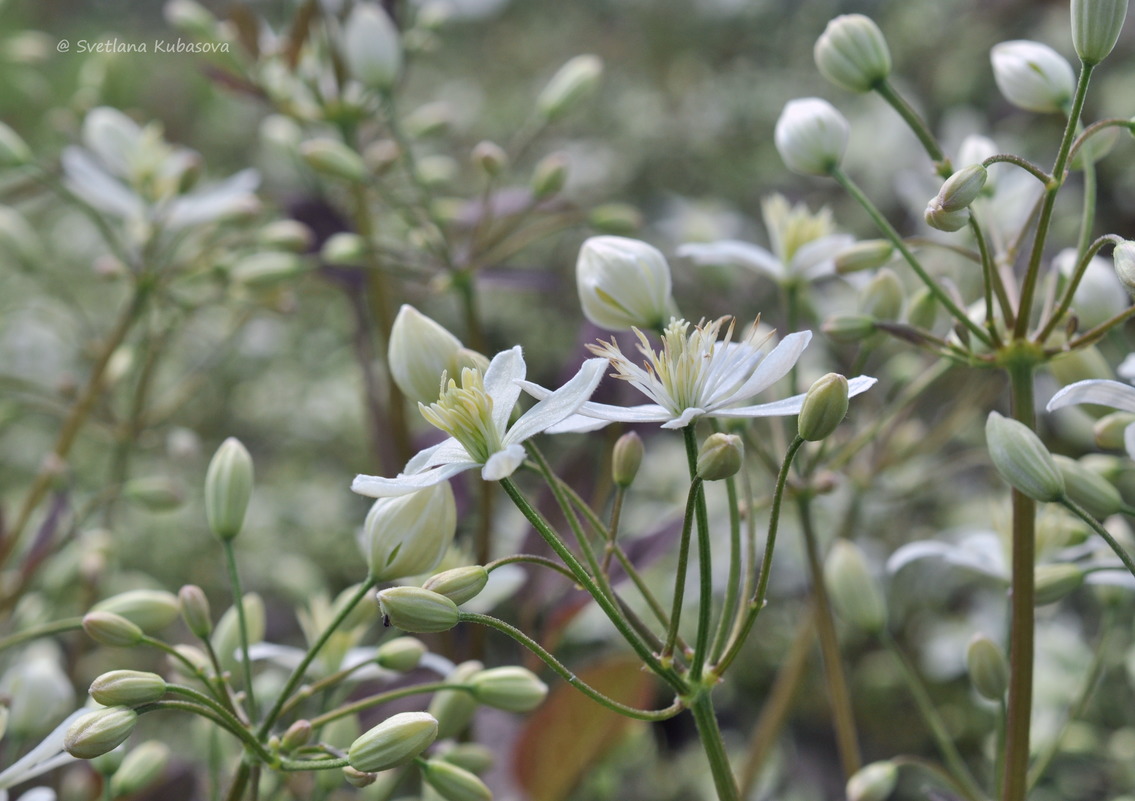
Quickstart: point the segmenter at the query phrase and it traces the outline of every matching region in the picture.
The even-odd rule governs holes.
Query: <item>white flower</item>
[[[777,121],[774,132],[774,143],[786,165],[794,172],[809,175],[827,175],[840,165],[848,143],[850,125],[840,112],[827,101],[817,98],[805,98],[788,101]]]
[[[668,320],[673,303],[671,299],[672,281],[669,265],[661,252],[647,243],[628,238],[615,236],[600,236],[587,239],[580,250],[576,268],[577,288],[582,309],[588,320],[605,330],[624,331],[636,326],[645,327],[659,326]]]
[[[591,430],[612,422],[642,423],[656,422],[669,429],[683,428],[701,416],[744,418],[794,415],[800,412],[805,395],[757,405],[737,406],[772,386],[794,367],[811,338],[811,331],[790,334],[767,354],[763,347],[769,337],[759,335],[755,325],[743,340],[732,343],[733,318],[726,317],[696,326],[690,333],[688,321],[673,319],[664,331],[661,351],[654,351],[644,333],[634,329],[639,341],[638,350],[646,359],[642,367],[632,363],[613,341],[590,347],[593,352],[608,359],[615,371],[614,376],[628,381],[654,402],[628,408],[586,401],[577,413],[563,423],[549,428],[550,433]],[[875,379],[861,376],[849,381],[849,395],[859,394],[875,383]],[[550,391],[526,381],[523,388],[537,398],[550,397]],[[723,341],[717,342],[718,332],[729,321]]]
[[[1070,102],[1074,92],[1075,76],[1069,63],[1056,51],[1044,44],[1025,40],[1015,40],[997,44],[992,48],[990,56],[996,84],[1001,92],[1009,102],[1021,109],[1038,112],[1059,112]]]
[[[428,421],[450,435],[448,439],[420,452],[409,461],[401,474],[394,478],[358,475],[352,484],[352,491],[371,497],[387,497],[407,494],[442,482],[461,472],[479,467],[483,478],[488,481],[501,480],[511,475],[525,459],[524,441],[551,428],[576,412],[592,393],[602,377],[605,359],[588,359],[576,375],[557,391],[551,393],[525,413],[509,429],[508,421],[519,396],[526,369],[520,346],[495,355],[484,374],[474,368],[463,368],[460,386],[451,378],[435,404],[418,406]]]
[[[1076,382],[1063,388],[1055,394],[1046,407],[1048,411],[1080,404],[1092,404],[1111,407],[1124,412],[1135,413],[1135,387],[1113,380],[1091,379]],[[1135,460],[1135,423],[1126,427],[1124,434],[1125,447],[1130,457]]]

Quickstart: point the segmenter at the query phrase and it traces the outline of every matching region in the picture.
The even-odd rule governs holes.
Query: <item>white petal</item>
[[[510,444],[502,450],[491,455],[482,469],[482,478],[488,481],[498,481],[508,477],[523,463],[526,456],[525,448],[519,444]]]
[[[1077,382],[1065,387],[1055,394],[1046,407],[1048,411],[1076,404],[1094,404],[1112,407],[1122,411],[1135,413],[1135,388],[1113,380],[1092,379]]]
[[[424,449],[409,460],[403,470],[403,474],[415,474],[439,465],[468,461],[473,461],[461,443],[452,436],[435,445]]]
[[[740,266],[779,280],[785,276],[785,266],[768,250],[757,245],[737,240],[723,240],[710,243],[690,243],[679,246],[675,253],[679,256],[689,259],[698,266],[722,265]]]
[[[426,471],[408,475],[402,474],[395,478],[385,478],[376,476],[358,475],[352,483],[351,490],[365,496],[377,498],[405,495],[440,483],[463,471],[481,466],[471,461],[442,465]]]
[[[1125,428],[1124,437],[1125,448],[1130,458],[1135,460],[1135,424],[1131,424]]]
[[[126,218],[142,216],[144,206],[140,197],[125,185],[102,169],[88,153],[78,148],[68,147],[62,152],[61,161],[68,189],[98,210]]]
[[[849,397],[853,397],[869,389],[877,383],[877,379],[869,376],[858,376],[848,381],[848,391]]]
[[[723,402],[734,403],[745,400],[769,388],[793,368],[809,343],[812,336],[810,330],[788,334],[759,364],[750,377],[731,397]]]
[[[594,358],[586,361],[576,375],[556,391],[542,400],[525,413],[506,434],[502,441],[506,445],[518,444],[558,423],[576,412],[592,394],[603,376],[603,372],[608,362],[602,358]]]
[[[584,433],[597,430],[609,425],[611,421],[587,416],[580,414],[573,414],[562,421],[545,429],[544,433],[551,434],[574,433]]]
[[[713,410],[712,416],[727,418],[750,418],[784,416],[796,415],[801,411],[805,394],[799,394],[786,399],[761,404]]]
[[[834,273],[834,259],[841,252],[854,244],[854,239],[851,235],[837,234],[816,239],[801,246],[793,256],[789,271],[793,274],[799,274],[809,278],[814,278]]]
[[[521,390],[518,382],[523,380],[527,372],[521,348],[518,344],[509,350],[503,351],[494,356],[484,375],[485,390],[493,400],[493,419],[498,432],[503,435]]]
[[[679,429],[684,428],[697,418],[705,414],[706,410],[695,407],[684,409],[680,415],[663,423],[662,428],[667,429]]]
[[[624,407],[594,402],[588,402],[579,407],[579,414],[585,416],[610,422],[643,423],[655,422],[662,423],[673,418],[673,414],[660,405],[652,404]]]
[[[259,176],[255,169],[246,169],[223,181],[174,200],[170,206],[166,221],[168,228],[177,229],[214,221],[256,208],[257,200],[254,193],[259,183]]]

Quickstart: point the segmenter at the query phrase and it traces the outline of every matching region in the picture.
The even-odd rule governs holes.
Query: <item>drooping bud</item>
[[[1073,43],[1077,54],[1085,65],[1095,65],[1102,61],[1112,51],[1122,29],[1128,5],[1128,0],[1071,0],[1071,22]]]
[[[787,103],[776,124],[774,135],[775,145],[786,165],[794,172],[809,175],[826,175],[839,166],[847,146],[850,127],[846,119],[827,101],[817,98],[795,99]]]
[[[966,654],[966,665],[973,686],[982,697],[994,701],[1002,700],[1008,687],[1009,672],[1006,658],[1001,648],[985,635],[977,634],[969,643]]]
[[[929,208],[938,208],[947,213],[960,211],[969,207],[980,194],[986,183],[988,176],[988,170],[981,164],[972,164],[954,173],[944,182],[935,198],[931,200]]]
[[[617,486],[625,489],[633,483],[641,464],[644,454],[644,445],[642,439],[637,433],[632,431],[621,435],[614,445],[612,456],[612,479]]]
[[[422,779],[446,801],[492,801],[493,795],[486,785],[474,774],[446,760],[438,759],[429,759],[421,767]]]
[[[211,613],[207,597],[202,589],[195,585],[185,585],[179,589],[178,597],[182,617],[191,633],[198,637],[203,639],[208,637],[212,630],[212,622]]]
[[[539,161],[533,171],[529,186],[535,199],[540,200],[548,198],[560,192],[566,184],[569,164],[568,158],[564,153],[556,152],[545,157]]]
[[[895,763],[888,761],[881,761],[866,765],[854,774],[848,781],[846,787],[847,801],[885,801],[891,794],[896,786],[898,768]]]
[[[132,707],[158,700],[166,693],[167,685],[164,679],[156,673],[131,670],[115,670],[102,674],[90,684],[89,693],[94,700],[105,706],[128,706]]]
[[[427,748],[437,738],[438,722],[426,712],[405,712],[396,714],[371,729],[354,741],[348,751],[347,759],[352,768],[367,773],[374,773],[396,767],[414,758]]]
[[[1037,606],[1045,605],[1059,601],[1081,586],[1085,575],[1083,569],[1077,565],[1069,563],[1050,564],[1038,565],[1035,570],[1035,592],[1034,601]]]
[[[849,405],[849,388],[847,379],[843,376],[835,373],[828,373],[812,384],[805,396],[799,417],[798,430],[799,436],[808,441],[820,441],[831,435],[846,415]]]
[[[308,165],[320,173],[356,183],[364,183],[367,177],[367,168],[362,158],[358,153],[337,140],[325,137],[308,140],[301,145],[299,151],[301,156]]]
[[[969,209],[964,209],[954,212],[947,212],[934,206],[933,202],[924,210],[924,220],[931,228],[945,232],[956,232],[968,224],[970,217]]]
[[[886,623],[886,605],[882,593],[868,567],[866,559],[860,549],[848,540],[841,539],[833,543],[824,564],[824,581],[834,608],[846,621],[868,633],[876,633],[882,630]]]
[[[876,320],[868,315],[855,315],[837,315],[830,318],[823,323],[822,330],[833,341],[844,344],[854,344],[865,340],[876,332]]]
[[[115,706],[94,711],[80,717],[68,729],[64,738],[64,747],[67,752],[79,759],[91,759],[106,753],[112,750],[127,739],[135,727],[138,715],[134,710],[123,706]]]
[[[1115,486],[1097,473],[1071,458],[1055,454],[1053,458],[1063,477],[1068,498],[1099,520],[1120,512],[1124,506],[1123,499]]]
[[[593,91],[598,84],[603,72],[603,62],[598,56],[586,54],[574,57],[564,64],[554,75],[538,96],[536,104],[538,112],[546,121],[553,121],[560,118],[582,99]]]
[[[929,288],[924,286],[919,289],[911,298],[907,308],[906,317],[907,323],[911,326],[932,332],[938,316],[938,302]]]
[[[892,67],[891,58],[887,44],[881,31],[873,20],[861,14],[848,14],[836,17],[829,22],[814,46],[814,57],[816,65],[822,75],[835,85],[853,92],[867,92],[872,90],[890,75]]]
[[[169,761],[170,749],[166,744],[154,739],[143,743],[127,753],[120,766],[111,779],[111,797],[116,798],[131,796],[150,786],[162,776]]]
[[[996,85],[1009,102],[1021,109],[1044,113],[1062,111],[1071,100],[1074,92],[1075,78],[1072,68],[1062,56],[1047,45],[1025,40],[1016,40],[996,44],[991,51],[991,59]]]
[[[1063,498],[1065,494],[1064,480],[1050,453],[1035,433],[1021,422],[1006,418],[996,412],[991,412],[986,422],[986,439],[991,458],[999,474],[1013,487],[1027,496],[1039,501],[1054,502]]]
[[[402,46],[398,30],[390,17],[378,3],[366,1],[354,3],[343,28],[343,56],[350,74],[363,85],[375,91],[384,92],[389,90],[397,80],[402,68]]]
[[[881,268],[861,293],[859,305],[861,314],[868,316],[876,320],[889,321],[897,320],[901,313],[904,299],[904,294],[901,282],[893,270]]]
[[[1135,294],[1135,241],[1125,240],[1115,247],[1112,253],[1115,271],[1120,280],[1131,294]]]
[[[875,269],[884,265],[893,257],[894,247],[892,243],[886,240],[865,240],[856,243],[840,252],[835,258],[835,271],[841,275]]]
[[[488,583],[489,574],[483,566],[464,566],[447,570],[432,576],[423,583],[422,588],[444,595],[458,605],[465,603],[478,595]]]
[[[223,541],[234,539],[242,528],[246,511],[251,497],[254,474],[252,458],[242,443],[234,437],[229,437],[220,446],[210,462],[205,478],[205,509],[208,522],[214,533]]]
[[[595,325],[610,331],[624,331],[634,327],[642,329],[660,328],[670,316],[672,284],[670,268],[663,254],[651,245],[634,239],[614,236],[600,236],[587,239],[581,247],[576,266],[577,291],[584,315]]]
[[[398,672],[407,672],[417,668],[423,656],[428,650],[425,644],[413,637],[398,637],[379,646],[376,653],[376,661],[381,667]]]
[[[456,528],[456,507],[452,489],[448,482],[442,482],[406,495],[377,499],[367,515],[360,544],[371,577],[383,582],[420,574],[435,568],[452,543]]]
[[[92,611],[82,618],[82,628],[93,639],[100,644],[115,647],[130,647],[140,644],[144,636],[142,629],[126,618],[110,612]]]
[[[439,724],[439,737],[444,738],[453,737],[461,733],[469,724],[479,704],[470,691],[455,689],[435,692],[427,711],[436,718]],[[467,684],[474,675],[484,670],[484,665],[475,659],[457,665],[445,679],[445,683],[456,685]]]
[[[376,594],[381,612],[389,625],[411,633],[429,633],[446,631],[457,625],[459,613],[454,602],[445,596],[422,588],[406,586],[384,589]]]
[[[740,436],[718,432],[707,437],[700,448],[696,462],[697,476],[706,481],[715,481],[731,477],[739,471],[743,460],[744,448]]]
[[[541,704],[547,695],[548,686],[532,672],[522,667],[507,666],[482,671],[476,674],[469,680],[473,694],[477,701],[490,707],[518,713],[529,712]]]
[[[377,779],[377,774],[361,771],[349,765],[341,769],[342,774],[345,780],[354,787],[362,789],[375,783]]]

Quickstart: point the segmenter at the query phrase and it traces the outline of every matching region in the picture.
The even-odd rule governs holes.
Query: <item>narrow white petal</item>
[[[484,375],[485,390],[493,401],[492,417],[499,433],[504,433],[513,409],[519,397],[521,389],[518,382],[523,380],[527,372],[521,348],[518,344],[509,350],[503,351],[494,356]]]
[[[816,278],[834,273],[834,259],[841,252],[854,244],[854,238],[849,235],[837,234],[814,240],[801,246],[791,260],[790,272],[795,275],[801,275],[811,278]]]
[[[812,336],[810,330],[788,334],[760,363],[749,379],[724,403],[735,403],[748,399],[770,387],[790,371],[800,358]]]
[[[869,389],[877,383],[877,379],[869,376],[858,376],[848,381],[849,397],[853,397]]]
[[[785,266],[768,250],[757,245],[737,240],[722,240],[710,243],[690,243],[679,246],[675,255],[689,259],[698,266],[713,266],[722,265],[743,267],[779,280],[785,276]]]
[[[588,399],[602,379],[607,360],[602,358],[594,358],[586,361],[574,377],[564,384],[561,388],[542,400],[521,416],[506,434],[502,441],[505,446],[520,443],[575,413]]]
[[[481,470],[482,478],[488,481],[498,481],[511,476],[524,461],[526,454],[524,447],[519,444],[510,444],[502,450],[491,455]]]
[[[1046,407],[1049,411],[1075,404],[1093,404],[1111,407],[1122,411],[1135,413],[1135,387],[1111,380],[1094,379],[1077,382],[1065,387],[1055,394]]]
[[[681,415],[664,423],[661,427],[667,429],[679,429],[684,428],[697,418],[707,413],[704,409],[695,407],[691,408],[687,408],[682,411]]]
[[[584,433],[597,430],[609,425],[610,421],[587,416],[580,414],[573,414],[556,424],[545,429],[544,433],[551,434],[574,433]]]
[[[365,496],[376,498],[401,496],[438,484],[461,472],[481,466],[471,461],[445,464],[426,471],[408,475],[402,474],[395,478],[385,478],[376,476],[358,475],[352,483],[351,490]]]
[[[579,414],[609,422],[643,423],[654,422],[662,423],[669,420],[674,416],[662,406],[655,404],[647,404],[628,407],[624,407],[594,402],[588,402],[579,407]]]
[[[801,410],[805,394],[800,394],[788,398],[761,404],[714,410],[711,416],[726,418],[750,418],[784,416],[797,415]]]
[[[428,447],[420,451],[408,461],[402,472],[406,474],[414,474],[430,468],[437,465],[470,460],[470,456],[461,444],[452,436],[435,445]]]

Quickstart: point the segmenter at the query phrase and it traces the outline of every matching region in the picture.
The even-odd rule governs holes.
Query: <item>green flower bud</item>
[[[644,445],[640,436],[634,432],[627,432],[619,437],[614,446],[612,456],[612,479],[617,486],[625,489],[633,483],[641,464],[644,454]]]
[[[309,140],[301,144],[299,151],[301,156],[310,167],[320,173],[355,183],[364,183],[369,175],[361,155],[338,140],[324,137]]]
[[[1105,415],[1097,420],[1093,427],[1093,435],[1096,445],[1102,449],[1115,450],[1125,448],[1124,436],[1126,429],[1131,425],[1135,424],[1135,414],[1124,412],[1114,412]]]
[[[1115,247],[1112,253],[1115,271],[1120,280],[1131,294],[1135,294],[1135,241],[1125,240]]]
[[[329,237],[324,244],[320,251],[320,259],[325,263],[331,265],[349,266],[361,264],[365,261],[369,250],[366,240],[357,234],[348,232],[338,232]]]
[[[370,89],[381,92],[388,91],[397,80],[402,69],[403,60],[401,39],[394,23],[378,2],[359,2],[354,4],[343,28],[342,54],[351,76]]]
[[[411,633],[429,633],[446,631],[457,625],[459,613],[453,601],[443,595],[419,587],[401,586],[383,590],[377,593],[377,599],[386,624]]]
[[[305,253],[312,247],[314,240],[314,234],[308,226],[295,220],[278,220],[270,223],[261,228],[257,238],[259,243],[270,249],[277,249],[297,253]]]
[[[81,625],[85,632],[99,644],[115,647],[131,647],[140,644],[144,636],[143,630],[137,625],[124,617],[110,612],[98,611],[92,611],[83,617]]]
[[[1068,498],[1083,508],[1095,518],[1102,519],[1120,512],[1124,505],[1123,500],[1115,486],[1098,474],[1075,460],[1061,455],[1054,455],[1053,458],[1063,477]]]
[[[229,437],[220,446],[208,466],[205,481],[205,509],[208,522],[214,533],[223,541],[234,539],[241,530],[252,492],[254,473],[252,458],[241,442],[233,437]]]
[[[1123,25],[1128,5],[1128,0],[1071,0],[1071,22],[1073,43],[1078,56],[1085,65],[1095,65],[1102,61],[1112,50],[1117,41]]]
[[[179,31],[183,31],[199,39],[208,40],[212,38],[215,32],[217,21],[213,14],[203,6],[193,0],[171,0],[165,4],[163,11],[164,16],[168,24]]]
[[[904,295],[902,285],[894,271],[882,267],[864,289],[860,298],[860,313],[876,320],[889,321],[897,320],[902,310]]]
[[[843,344],[854,344],[863,341],[876,332],[876,321],[869,315],[837,315],[830,318],[822,325],[823,332],[835,342]]]
[[[1034,603],[1039,606],[1054,603],[1061,600],[1082,585],[1085,573],[1078,565],[1067,563],[1038,565],[1035,570],[1035,590]]]
[[[422,778],[447,801],[491,801],[494,795],[476,775],[446,760],[430,759],[421,768]]]
[[[185,500],[184,492],[180,485],[167,478],[159,476],[148,476],[130,480],[124,485],[122,493],[124,498],[137,505],[151,512],[167,512],[175,510],[182,506]]]
[[[967,208],[978,198],[986,183],[988,176],[988,170],[981,164],[972,164],[952,174],[943,184],[935,198],[931,202],[931,207],[936,207],[947,213],[960,211]]]
[[[507,711],[522,713],[531,711],[541,704],[547,695],[548,686],[532,672],[522,667],[509,666],[480,671],[469,680],[474,698],[484,705]]]
[[[359,788],[367,787],[375,783],[377,779],[377,774],[360,771],[348,765],[341,770],[343,776],[346,781],[354,787]]]
[[[437,719],[439,726],[439,737],[444,739],[456,736],[466,729],[478,707],[478,703],[470,691],[462,690],[443,690],[434,694],[427,711]],[[458,664],[445,679],[445,683],[457,685],[467,684],[473,676],[484,670],[484,665],[478,661],[472,660]]]
[[[488,581],[489,575],[483,566],[462,566],[433,575],[423,584],[423,588],[446,596],[459,606],[477,596],[484,588]]]
[[[91,759],[106,753],[112,750],[127,739],[135,727],[138,715],[134,710],[122,705],[96,710],[80,717],[68,728],[64,738],[64,749],[78,759]]]
[[[434,101],[420,106],[407,114],[403,121],[403,127],[406,134],[414,139],[419,139],[437,135],[445,132],[453,124],[453,109],[450,104],[444,101]]]
[[[305,719],[301,719],[292,723],[284,733],[280,740],[280,745],[281,751],[288,753],[307,744],[311,740],[314,730],[310,721]]]
[[[235,675],[240,664],[238,654],[241,644],[239,614],[235,604],[223,613],[216,626],[211,637],[213,648],[217,654],[223,670],[231,672]],[[248,641],[250,645],[262,641],[264,637],[266,624],[265,609],[262,598],[257,593],[247,593],[243,598],[243,603],[247,627]]]
[[[371,729],[354,741],[349,749],[347,757],[350,766],[365,773],[375,773],[402,765],[417,756],[434,742],[438,733],[438,722],[429,714],[422,712],[406,712],[394,715]]]
[[[1043,113],[1060,112],[1070,103],[1074,90],[1075,78],[1072,68],[1065,59],[1050,47],[1036,42],[1018,40],[996,44],[991,51],[991,59],[996,85],[1008,101],[1021,109]]]
[[[924,220],[931,228],[945,232],[956,232],[968,224],[970,217],[970,213],[968,209],[952,212],[948,212],[936,207],[933,202],[924,210]]]
[[[371,577],[383,582],[423,573],[436,567],[452,543],[456,528],[456,506],[450,482],[443,482],[405,495],[378,499],[367,514],[360,543]]]
[[[488,140],[478,143],[473,149],[471,155],[471,162],[478,167],[489,177],[497,177],[508,165],[509,161],[507,153],[497,144]]]
[[[293,253],[278,251],[263,251],[240,258],[229,270],[229,276],[233,283],[251,289],[267,289],[277,285],[291,281],[308,270],[308,263]]]
[[[1065,494],[1064,480],[1050,453],[1035,433],[1021,422],[1006,418],[996,412],[991,412],[986,422],[986,440],[992,461],[1003,479],[1013,487],[1034,500],[1052,502],[1062,499]]]
[[[106,753],[94,758],[89,762],[92,769],[104,777],[110,777],[120,768],[126,757],[126,750],[124,745],[120,744],[119,746]]]
[[[556,152],[549,155],[542,159],[535,167],[530,182],[530,187],[534,197],[539,200],[545,199],[559,193],[563,188],[566,182],[569,163],[566,154]]]
[[[921,287],[912,297],[907,307],[906,320],[910,326],[928,331],[932,331],[936,323],[938,314],[938,302],[933,293],[928,287]]]
[[[833,544],[824,563],[824,581],[834,608],[846,621],[868,633],[880,632],[886,624],[886,607],[884,598],[876,581],[869,571],[866,559],[860,549],[848,540],[839,539]]]
[[[989,700],[998,701],[1003,699],[1008,686],[1009,672],[1007,661],[1002,649],[988,637],[978,634],[969,643],[966,654],[967,669],[973,686],[981,696]]]
[[[805,396],[799,417],[798,430],[799,436],[808,441],[820,441],[831,435],[846,416],[849,404],[849,392],[848,381],[844,376],[829,372],[812,384]]]
[[[94,605],[90,611],[110,612],[123,617],[139,626],[144,632],[151,633],[166,627],[178,618],[179,612],[177,597],[171,593],[161,590],[140,589],[123,592],[102,600]]]
[[[130,796],[150,786],[162,776],[169,761],[170,748],[162,742],[150,740],[143,743],[136,748],[127,753],[120,766],[111,779],[111,797],[116,798]]]
[[[4,123],[0,123],[0,167],[4,168],[21,166],[31,162],[33,155],[27,144],[14,130]]]
[[[536,102],[537,111],[545,120],[552,121],[564,116],[575,105],[597,87],[603,71],[603,62],[598,56],[586,54],[573,57],[559,69],[540,93]]]
[[[744,453],[743,442],[739,436],[720,432],[711,434],[703,443],[699,451],[696,462],[697,476],[706,481],[720,480],[733,476],[740,470]]]
[[[70,679],[61,666],[61,655],[52,642],[38,642],[27,647],[0,677],[0,739],[6,730],[12,738],[9,742],[20,739],[28,740],[40,737],[57,721],[75,708],[75,696]]]
[[[440,758],[455,765],[475,774],[480,774],[490,769],[495,761],[494,752],[489,748],[478,743],[456,743],[440,754]]]
[[[847,801],[885,801],[891,794],[896,786],[898,767],[894,763],[887,761],[881,761],[866,765],[854,774],[848,781],[846,787]]]
[[[1114,379],[1114,372],[1109,363],[1095,345],[1061,354],[1049,363],[1050,372],[1059,386],[1066,386],[1081,380],[1098,379]]]
[[[835,85],[853,92],[869,92],[883,82],[891,74],[892,64],[888,47],[882,33],[874,21],[861,14],[840,15],[830,21],[814,46],[814,57],[816,65],[822,75]]]
[[[839,166],[847,146],[849,135],[849,123],[828,101],[817,98],[791,100],[785,107],[777,121],[774,134],[775,147],[790,170],[807,175],[826,175]]]
[[[835,258],[835,271],[841,275],[879,268],[891,260],[894,253],[894,247],[892,243],[886,240],[864,240],[856,243],[840,252]]]
[[[377,664],[384,668],[399,672],[407,672],[417,668],[423,655],[428,651],[426,645],[416,638],[403,636],[393,639],[379,646],[376,653]]]
[[[191,633],[198,637],[203,639],[208,637],[212,630],[212,624],[211,613],[207,597],[202,589],[195,585],[185,585],[179,590],[178,597],[182,617]]]
[[[587,223],[595,230],[604,234],[625,236],[633,233],[642,228],[644,221],[642,213],[636,207],[622,203],[608,203],[595,206],[589,210],[587,216]]]
[[[115,670],[103,674],[96,678],[89,688],[89,694],[96,701],[105,706],[128,706],[132,707],[158,700],[166,693],[167,685],[164,679],[156,673],[130,670]]]
[[[634,239],[612,236],[599,236],[587,239],[581,247],[576,265],[576,284],[582,311],[589,321],[602,328],[612,331],[625,331],[633,327],[648,328],[657,326],[670,317],[672,282],[670,268],[663,254],[651,245]]]

